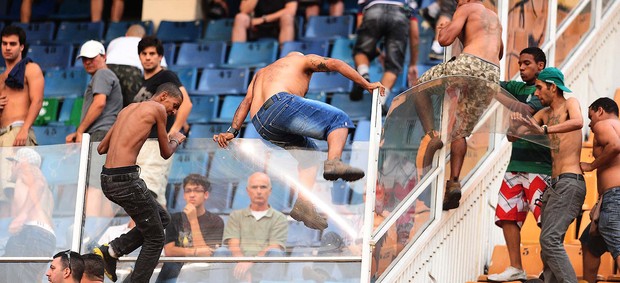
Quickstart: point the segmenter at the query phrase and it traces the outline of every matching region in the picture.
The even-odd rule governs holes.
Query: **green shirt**
[[[552,171],[552,162],[550,150],[549,148],[521,139],[513,142],[511,159],[507,169],[508,172],[521,172],[541,174],[551,175]],[[543,108],[542,104],[534,94],[536,89],[534,85],[526,85],[524,82],[510,81],[508,82],[501,82],[501,87],[508,91],[519,101],[527,104],[536,111],[538,111]]]
[[[225,244],[230,239],[240,239],[240,246],[244,256],[256,256],[262,250],[271,245],[276,244],[281,246],[284,251],[286,245],[288,230],[288,223],[285,215],[271,208],[268,209],[267,214],[257,221],[248,208],[233,211],[230,215],[225,226],[223,238]]]

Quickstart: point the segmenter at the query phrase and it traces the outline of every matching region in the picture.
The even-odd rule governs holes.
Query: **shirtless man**
[[[134,221],[136,225],[133,229],[110,242],[94,249],[93,252],[103,257],[106,276],[113,281],[117,281],[116,270],[116,264],[119,257],[130,253],[137,248],[142,245],[141,252],[136,261],[134,271],[131,276],[131,282],[148,282],[157,264],[164,245],[164,229],[169,222],[170,217],[163,207],[159,205],[146,186],[143,180],[139,178],[140,168],[136,164],[138,153],[150,134],[152,127],[156,125],[161,156],[166,159],[170,157],[178,147],[185,139],[184,135],[178,132],[173,132],[168,136],[166,129],[166,121],[167,117],[176,113],[183,100],[182,94],[178,87],[172,83],[166,83],[159,86],[155,94],[151,100],[132,104],[121,110],[116,121],[97,148],[99,154],[107,154],[106,160],[101,173],[101,180],[102,190],[108,199],[121,206]]]
[[[53,197],[46,180],[40,169],[41,157],[36,151],[29,147],[21,147],[16,153],[14,157],[5,158],[12,162],[11,171],[11,180],[15,182],[15,186],[11,206],[12,221],[9,225],[8,231],[11,235],[6,245],[4,257],[16,256],[46,257],[53,253],[56,247],[56,241],[52,219],[52,213],[54,206]],[[0,276],[0,282],[39,282],[45,271],[47,263],[25,263],[12,265],[4,270]]]
[[[545,282],[577,282],[577,278],[563,245],[564,236],[571,222],[578,216],[585,198],[586,188],[580,165],[580,158],[582,143],[581,129],[583,124],[579,102],[574,98],[564,98],[564,92],[572,92],[564,84],[564,75],[557,68],[549,67],[539,73],[536,83],[536,90],[535,94],[544,106],[550,106],[537,112],[533,118],[526,118],[520,113],[513,113],[511,118],[518,123],[523,123],[527,130],[519,129],[519,133],[548,135],[550,140],[552,163],[552,174],[551,187],[546,190],[542,197],[540,242],[541,246],[541,255],[544,265],[544,274]]]
[[[590,223],[585,229],[580,239],[582,243],[584,272],[583,279],[591,283],[596,282],[597,273],[600,262],[600,258],[606,251],[610,251],[616,262],[620,264],[620,235],[616,234],[620,227],[619,211],[620,207],[620,181],[617,177],[620,173],[620,121],[618,117],[618,106],[612,99],[605,97],[598,99],[591,104],[588,110],[588,115],[591,121],[589,125],[594,134],[593,153],[595,160],[591,163],[581,162],[581,169],[585,172],[597,170],[597,187],[600,198],[599,203],[601,207],[598,225],[598,235],[591,235],[590,230]]]
[[[499,87],[499,61],[503,55],[503,44],[501,38],[502,29],[498,16],[483,5],[481,0],[458,0],[457,8],[451,21],[442,22],[437,28],[439,32],[438,39],[442,46],[449,46],[458,38],[463,44],[463,53],[447,62],[435,66],[423,74],[418,80],[419,84],[435,79],[451,75],[472,76],[484,79],[477,83],[468,83],[465,87],[457,86],[461,91],[455,115],[462,121],[451,134],[450,178],[447,182],[442,209],[447,210],[458,207],[461,196],[459,177],[467,149],[466,137],[470,135],[479,118],[486,109],[493,98],[492,92],[494,86]],[[424,111],[417,111],[426,135],[422,139],[419,152],[419,158],[424,160],[423,167],[427,169],[431,164],[435,151],[443,147],[443,143],[434,129],[433,107],[429,95],[416,95],[414,101],[416,108]]]
[[[355,181],[364,177],[364,171],[345,164],[340,160],[349,130],[355,126],[345,112],[327,104],[312,100],[304,99],[313,73],[320,72],[336,71],[370,91],[380,87],[381,96],[385,96],[385,89],[381,83],[369,83],[358,72],[342,61],[310,54],[304,55],[298,52],[291,52],[286,56],[261,69],[253,78],[245,98],[236,110],[231,127],[226,132],[215,135],[213,139],[222,147],[226,147],[231,140],[236,137],[249,111],[254,126],[263,138],[285,149],[300,148],[308,150],[316,150],[317,146],[309,137],[328,141],[328,159],[324,163],[324,179],[332,181],[341,178],[346,181]],[[316,213],[313,205],[300,194],[290,214],[295,219],[303,222],[308,227],[321,230],[327,227],[326,221]],[[298,167],[302,184],[311,189],[316,176],[316,166],[300,161]]]
[[[2,43],[2,55],[5,61],[6,67],[6,71],[0,75],[0,146],[29,146],[36,145],[36,139],[31,127],[37,117],[42,106],[44,82],[43,74],[38,64],[34,63],[28,58],[22,59],[22,53],[25,47],[26,35],[24,31],[20,27],[12,26],[7,26],[1,31]]]

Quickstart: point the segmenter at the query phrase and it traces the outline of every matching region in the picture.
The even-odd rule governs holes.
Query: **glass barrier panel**
[[[564,21],[569,14],[576,8],[581,1],[586,1],[584,0],[557,0],[557,27],[561,26]]]
[[[0,147],[0,165],[2,177],[0,192],[0,256],[5,257],[50,257],[59,251],[69,249],[71,245],[74,219],[80,155],[80,144],[62,144],[48,146],[26,147]],[[0,282],[41,282],[48,264],[42,263],[0,263]]]
[[[591,9],[591,3],[589,3],[581,12],[562,34],[561,34],[556,43],[555,48],[555,66],[561,66],[568,57],[569,55],[578,44],[593,28],[593,23]]]
[[[527,1],[517,0],[509,0],[508,22],[507,27],[504,27],[508,34],[505,46],[506,50],[504,55],[506,59],[506,76],[503,80],[509,80],[514,77],[519,73],[518,61],[520,52],[525,48],[533,46],[540,47],[545,43],[547,34],[548,0],[531,0]]]
[[[162,253],[162,261],[166,260],[165,256],[175,257],[190,256],[206,257],[215,256],[238,256],[299,256],[307,257],[328,256],[360,256],[360,261],[347,262],[356,266],[357,270],[353,278],[359,279],[359,269],[361,258],[361,235],[364,209],[363,198],[365,178],[355,182],[327,181],[323,178],[323,162],[326,158],[326,153],[321,151],[295,150],[286,150],[259,139],[236,139],[225,149],[220,148],[210,139],[191,139],[172,156],[168,164],[159,158],[143,160],[139,156],[140,174],[148,188],[155,191],[160,205],[166,208],[171,220],[166,229],[166,245]],[[111,241],[131,229],[130,218],[125,211],[109,201],[101,191],[95,172],[100,173],[106,156],[97,155],[94,142],[90,162],[89,187],[87,191],[85,227],[82,250],[87,251],[97,246]],[[355,142],[346,146],[341,160],[358,168],[367,167],[368,142]],[[250,206],[268,202],[271,209],[265,212],[251,212]],[[264,266],[284,267],[285,272],[289,263],[260,263],[252,269],[262,270]],[[190,263],[182,269],[201,270],[212,265],[207,263]],[[149,154],[150,158],[159,157],[159,150],[155,141],[146,141],[155,143]],[[217,278],[232,278],[228,269],[234,268],[233,264],[224,264],[225,274]],[[180,273],[189,278],[202,275],[202,271]],[[132,264],[119,266],[120,272],[129,273]],[[290,280],[286,272],[276,277],[282,282]],[[178,275],[179,265],[168,264],[174,267]],[[200,233],[194,229],[193,223],[197,223]],[[137,257],[137,250],[129,254]],[[186,282],[198,282],[188,278]],[[190,223],[190,218],[197,221]],[[346,273],[346,278],[353,276]]]

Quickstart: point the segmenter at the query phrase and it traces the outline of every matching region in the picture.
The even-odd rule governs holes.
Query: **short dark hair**
[[[550,82],[543,81],[543,82],[546,86],[547,90],[550,90],[551,86],[555,84],[554,83],[550,83]],[[564,91],[558,87],[557,86],[556,84],[556,90],[559,95],[563,97]]]
[[[158,55],[162,55],[164,54],[164,50],[162,42],[157,37],[153,36],[146,36],[142,38],[138,44],[138,55],[148,47],[155,47],[156,51]]]
[[[170,96],[177,98],[179,98],[182,103],[183,99],[183,95],[178,86],[175,84],[171,82],[167,82],[167,83],[162,84],[157,87],[156,92],[154,96],[156,96],[163,92],[165,92]]]
[[[183,187],[184,187],[188,184],[193,184],[201,186],[206,190],[204,191],[210,192],[211,188],[210,184],[208,180],[205,176],[198,174],[191,174],[187,176],[186,176],[183,181]]]
[[[619,111],[618,106],[616,102],[610,98],[606,97],[601,97],[594,101],[589,107],[589,109],[595,111],[599,109],[597,108],[601,108],[607,113],[614,114],[617,116],[619,115]]]
[[[547,61],[545,53],[540,48],[536,47],[527,47],[520,52],[520,55],[525,54],[529,54],[533,56],[536,63],[543,62],[544,64],[543,68],[547,66],[546,65]]]
[[[85,269],[84,267],[84,272],[83,276],[85,276],[92,281],[99,280],[103,282],[104,278],[104,265],[103,260],[100,256],[92,253],[82,255],[82,260],[83,258]]]
[[[26,34],[24,30],[20,27],[12,25],[10,25],[3,28],[1,33],[1,37],[3,37],[12,35],[16,35],[18,36],[20,45],[25,45],[26,39]]]
[[[83,275],[84,271],[84,262],[80,254],[76,252],[70,250],[66,250],[68,251],[63,251],[59,252],[53,256],[53,259],[60,257],[61,258],[62,268],[70,268],[71,272],[71,277],[75,280],[80,281]]]

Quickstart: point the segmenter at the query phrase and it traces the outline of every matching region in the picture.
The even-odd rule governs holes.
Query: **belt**
[[[561,179],[567,178],[574,179],[581,181],[585,181],[584,176],[580,174],[570,173],[562,173],[564,174],[560,174],[558,177],[552,178],[551,182],[554,183],[558,182]]]
[[[117,175],[109,175],[101,174],[101,181],[104,182],[125,182],[139,179],[140,173],[136,172],[134,173],[128,173]]]
[[[15,122],[4,128],[0,128],[0,136],[1,136],[11,131],[13,128],[18,127],[22,127],[24,123],[22,122]]]

